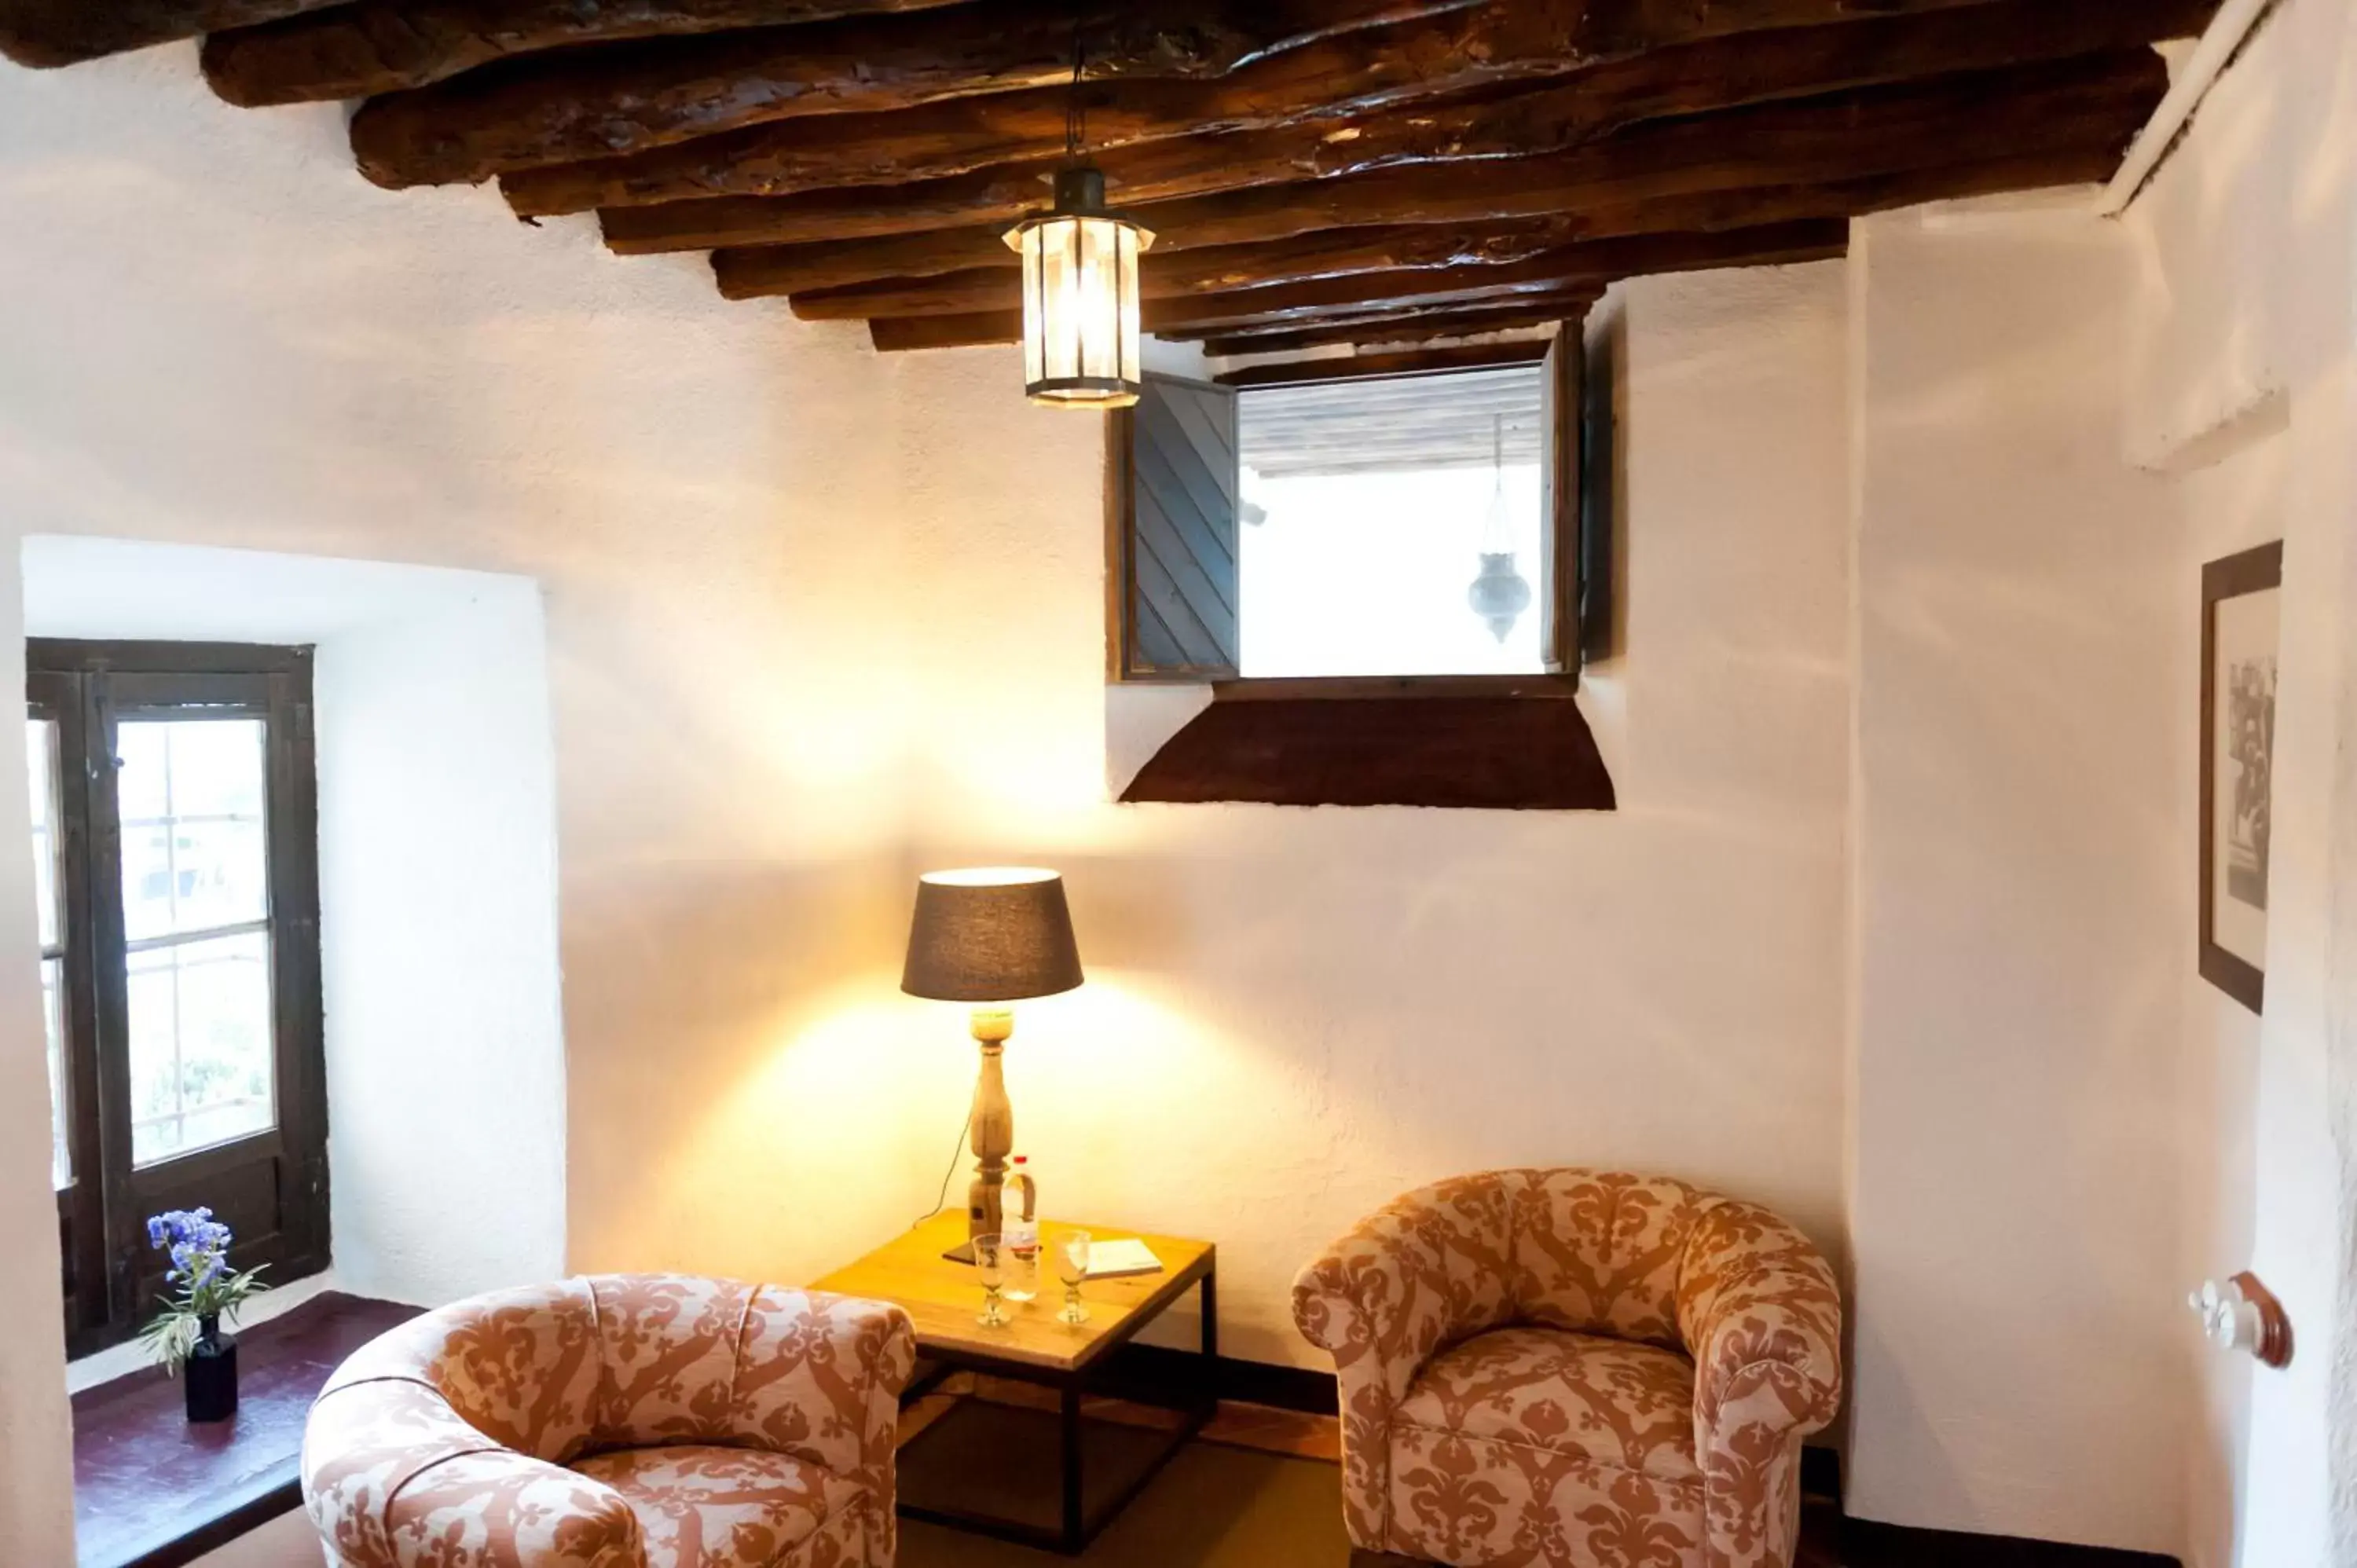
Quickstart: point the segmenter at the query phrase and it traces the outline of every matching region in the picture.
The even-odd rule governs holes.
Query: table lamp
[[[1006,1158],[1014,1148],[1012,1111],[1004,1082],[1000,1057],[1014,1026],[1010,1003],[1068,992],[1084,983],[1062,881],[1058,872],[1028,868],[977,868],[929,873],[920,878],[902,983],[903,992],[922,998],[974,1004],[970,1029],[981,1050],[981,1067],[971,1114],[970,1139],[978,1171],[968,1190],[969,1243],[947,1254],[955,1261],[972,1262],[971,1238],[999,1232]]]

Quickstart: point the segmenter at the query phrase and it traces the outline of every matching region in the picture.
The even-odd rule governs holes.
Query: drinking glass
[[[1011,1321],[1001,1308],[1000,1294],[1005,1280],[1005,1258],[1001,1236],[994,1233],[974,1238],[973,1243],[974,1260],[985,1292],[985,1308],[976,1320],[981,1326],[993,1328],[1005,1326]]]
[[[1055,1249],[1056,1272],[1065,1286],[1065,1303],[1059,1316],[1060,1322],[1074,1326],[1088,1322],[1090,1315],[1081,1302],[1080,1284],[1087,1277],[1092,1237],[1085,1230],[1073,1230],[1060,1237]]]

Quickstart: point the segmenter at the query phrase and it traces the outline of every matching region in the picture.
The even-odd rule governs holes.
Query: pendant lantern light
[[[1076,31],[1072,100],[1068,113],[1067,166],[1056,175],[1052,210],[1019,224],[1006,235],[1006,242],[1022,257],[1026,392],[1034,403],[1069,408],[1103,409],[1133,405],[1142,391],[1139,258],[1153,242],[1154,234],[1107,209],[1103,173],[1082,161],[1083,111],[1080,99],[1083,58]]]

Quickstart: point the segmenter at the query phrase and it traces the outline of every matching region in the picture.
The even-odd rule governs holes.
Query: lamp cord
[[[911,1229],[923,1224],[945,1209],[947,1194],[963,1155],[971,1128],[972,1112],[961,1126],[948,1168],[945,1173],[934,1208],[912,1222]]]
[[[1080,161],[1084,142],[1085,111],[1082,96],[1084,70],[1084,51],[1083,30],[1086,13],[1085,0],[1075,5],[1072,52],[1073,68],[1071,91],[1068,97],[1067,129],[1067,162],[1076,164]]]

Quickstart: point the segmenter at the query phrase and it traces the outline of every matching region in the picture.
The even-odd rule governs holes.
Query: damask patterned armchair
[[[1405,1196],[1362,1222],[1298,1276],[1293,1300],[1300,1331],[1336,1358],[1343,1404],[1345,1522],[1354,1545],[1471,1568],[1510,1563],[1527,1568],[1788,1568],[1796,1547],[1801,1439],[1831,1422],[1841,1400],[1840,1301],[1827,1263],[1796,1230],[1766,1210],[1669,1181],[1574,1170],[1518,1170],[1462,1177]]]
[[[895,1553],[895,1435],[899,1394],[913,1368],[913,1331],[899,1307],[801,1291],[678,1276],[598,1276],[481,1296],[422,1316],[371,1342],[337,1370],[310,1412],[302,1462],[305,1503],[326,1544],[328,1568],[889,1568]]]

